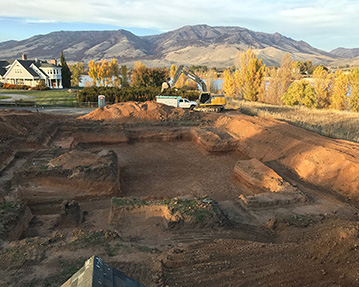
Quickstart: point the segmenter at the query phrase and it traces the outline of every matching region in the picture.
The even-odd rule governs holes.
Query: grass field
[[[1,94],[5,94],[9,95],[13,94],[24,95],[34,97],[27,99],[15,101],[20,105],[23,106],[28,106],[32,105],[35,101],[37,106],[64,106],[73,107],[78,106],[77,98],[76,95],[76,91],[70,92],[67,90],[47,90],[43,91],[21,90],[16,90],[0,89],[0,98],[3,97],[10,98],[5,95],[1,95]]]
[[[8,99],[12,97],[0,95],[0,99]]]
[[[37,98],[45,99],[48,98],[65,98],[69,96],[70,95],[76,94],[76,92],[72,93],[69,93],[68,90],[47,90],[43,91],[21,90],[16,90],[0,89],[0,94],[18,94],[30,96]]]
[[[359,113],[341,111],[312,109],[301,107],[277,106],[255,102],[251,102],[229,99],[226,108],[240,109],[241,112],[246,114],[258,116],[265,118],[272,118],[282,120],[295,125],[320,134],[329,137],[359,142]]]

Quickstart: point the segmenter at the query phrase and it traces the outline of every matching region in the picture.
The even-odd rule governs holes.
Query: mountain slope
[[[59,57],[62,49],[68,62],[85,61],[115,58],[122,64],[128,64],[132,65],[134,61],[140,60],[150,66],[169,66],[173,64],[192,64],[224,67],[233,65],[236,54],[239,50],[253,49],[263,59],[265,64],[278,65],[285,53],[289,52],[294,60],[311,60],[315,63],[327,63],[337,57],[333,54],[314,48],[305,42],[293,40],[278,33],[272,34],[257,32],[238,27],[213,27],[205,25],[197,25],[193,26],[186,26],[179,29],[158,35],[139,37],[125,30],[111,31],[78,31],[74,32],[66,31],[54,32],[44,35],[38,35],[22,41],[11,41],[0,43],[0,59],[19,58],[25,52],[29,58],[39,58],[46,59]]]
[[[359,56],[359,48],[345,48],[339,47],[339,48],[332,50],[330,53],[336,56],[344,58],[354,58]]]

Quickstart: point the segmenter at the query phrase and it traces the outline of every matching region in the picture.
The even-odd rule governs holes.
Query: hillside
[[[359,56],[359,48],[345,48],[339,47],[339,48],[332,50],[330,53],[336,56],[344,58],[354,58]]]
[[[6,59],[13,58],[19,58],[25,52],[29,58],[39,58],[43,59],[58,58],[62,49],[69,62],[97,60],[115,58],[122,64],[132,65],[134,61],[141,60],[149,66],[169,66],[173,64],[189,64],[216,66],[230,66],[234,64],[234,57],[239,50],[253,49],[268,65],[278,65],[285,53],[289,52],[294,60],[310,60],[316,63],[327,63],[333,61],[337,56],[315,48],[303,41],[297,41],[277,33],[271,34],[253,31],[239,27],[213,27],[205,25],[196,25],[194,26],[186,26],[179,29],[157,35],[147,36],[137,36],[126,30],[110,31],[64,31],[54,32],[44,35],[37,35],[23,41],[9,41],[0,43],[0,58]]]

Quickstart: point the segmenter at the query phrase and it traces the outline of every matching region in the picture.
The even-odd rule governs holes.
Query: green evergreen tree
[[[61,51],[60,61],[61,67],[62,84],[63,88],[70,88],[71,86],[71,73],[69,68],[66,62],[65,58],[63,54],[63,51]]]

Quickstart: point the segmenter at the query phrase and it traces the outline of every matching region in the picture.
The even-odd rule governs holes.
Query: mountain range
[[[339,48],[329,52],[317,49],[303,41],[297,41],[277,33],[271,34],[260,32],[256,32],[240,27],[213,27],[206,25],[197,25],[193,26],[187,26],[168,32],[157,35],[147,36],[137,36],[127,30],[105,31],[62,31],[54,32],[44,35],[37,35],[21,41],[9,41],[0,43],[0,59],[7,59],[20,58],[22,54],[27,54],[28,58],[36,58],[45,59],[58,58],[62,50],[68,63],[75,62],[116,58],[120,64],[132,65],[136,61],[142,61],[148,66],[169,66],[173,64],[198,65],[225,67],[234,65],[235,57],[238,51],[252,49],[264,63],[271,66],[279,64],[285,53],[289,52],[293,60],[310,60],[315,64],[323,64],[338,63],[344,58],[353,58],[359,56],[359,49],[349,49]]]

